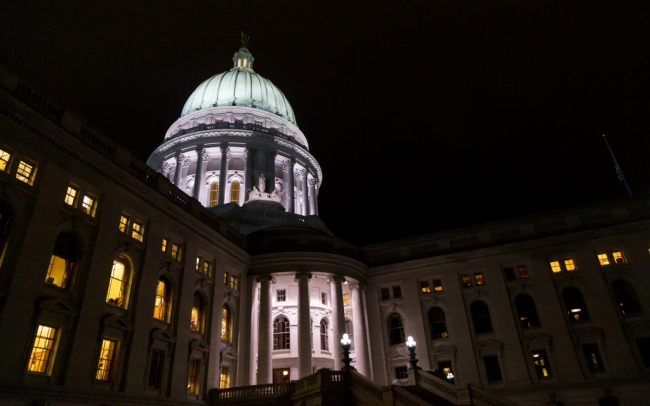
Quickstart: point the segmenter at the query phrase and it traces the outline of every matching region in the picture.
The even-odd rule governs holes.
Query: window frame
[[[34,334],[29,358],[25,369],[27,374],[51,376],[55,361],[59,338],[61,329],[57,326],[46,323],[37,325]],[[35,359],[35,352],[38,350],[45,350],[47,353],[44,366],[40,368],[31,369],[31,366],[38,362],[42,361],[43,358]],[[49,336],[47,337],[41,334],[42,330],[46,329],[49,329]],[[45,346],[36,346],[43,341],[46,342]]]

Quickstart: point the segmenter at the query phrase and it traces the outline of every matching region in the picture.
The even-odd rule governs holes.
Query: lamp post
[[[355,368],[350,365],[351,360],[349,356],[350,352],[350,349],[352,341],[349,338],[348,334],[343,334],[341,341],[342,346],[343,350],[343,354],[344,358],[342,360],[344,364],[343,368],[340,370],[345,371],[356,370]]]
[[[406,344],[409,351],[410,358],[409,359],[410,369],[416,370],[421,368],[417,366],[417,364],[419,360],[415,358],[415,356],[416,342],[414,341],[412,336],[409,336],[407,341]]]

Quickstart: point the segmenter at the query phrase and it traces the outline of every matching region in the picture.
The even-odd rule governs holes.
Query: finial
[[[243,31],[242,30],[241,37],[241,41],[242,47],[247,48],[249,39],[250,39],[250,35],[245,35]]]

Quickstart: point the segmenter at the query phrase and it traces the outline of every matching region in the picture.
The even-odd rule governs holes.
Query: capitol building
[[[335,236],[319,217],[318,196],[324,174],[285,94],[253,69],[255,60],[243,36],[242,47],[233,54],[233,68],[208,78],[194,90],[146,163],[58,103],[0,65],[0,404],[14,406],[249,405],[614,405],[650,405],[650,196],[644,195],[359,247]]]

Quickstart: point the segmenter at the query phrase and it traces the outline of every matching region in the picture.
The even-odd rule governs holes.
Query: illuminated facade
[[[1,404],[100,405],[205,404],[212,389],[297,381],[321,369],[339,370],[343,366],[340,339],[345,332],[350,336],[352,364],[370,387],[388,387],[397,400],[409,379],[407,337],[414,337],[423,378],[419,385],[439,396],[458,392],[457,404],[469,404],[460,396],[469,389],[524,405],[590,405],[619,400],[622,405],[644,404],[650,393],[650,196],[639,196],[576,209],[444,232],[359,248],[334,236],[318,217],[317,193],[323,177],[284,95],[270,82],[252,71],[253,55],[244,47],[235,53],[233,69],[208,79],[190,96],[179,118],[145,164],[3,68],[0,93],[0,389]],[[442,380],[437,386],[427,386],[428,378]]]

